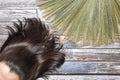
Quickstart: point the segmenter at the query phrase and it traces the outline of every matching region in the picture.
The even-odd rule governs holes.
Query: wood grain
[[[72,75],[76,74],[77,76],[77,74],[82,75],[91,75],[89,74],[93,75],[91,74],[96,75],[94,74],[99,75],[115,75],[120,74],[120,62],[98,62],[86,61],[88,62],[80,61],[66,61],[60,69],[58,69],[58,72],[54,72],[53,74],[60,74],[58,75],[62,74],[60,75],[67,74]]]
[[[27,7],[21,6],[12,6],[8,7],[10,6],[6,6],[4,7],[0,7],[0,10],[36,10],[38,8],[35,6],[25,6]]]
[[[50,75],[49,78],[49,80],[120,80],[120,76],[112,75]],[[38,80],[45,80],[43,78],[39,78]]]
[[[18,19],[23,19],[25,17],[29,17],[29,18],[33,17],[37,17],[36,12],[36,10],[0,10],[0,16],[1,14],[0,21],[0,22],[4,22],[8,21],[6,22],[11,21],[16,21]]]
[[[34,0],[3,0],[5,1],[1,0],[0,1],[0,7],[4,7],[9,6],[7,7],[16,6],[25,6],[23,7],[30,6],[35,6],[36,5],[36,1]]]
[[[2,46],[6,39],[7,39],[8,35],[0,35],[0,48]]]

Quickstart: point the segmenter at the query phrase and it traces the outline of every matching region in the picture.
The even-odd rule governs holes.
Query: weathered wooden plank
[[[10,6],[6,6],[4,7],[0,7],[0,10],[34,10],[38,8],[35,6],[26,6],[28,7],[22,6],[14,6],[8,7]]]
[[[120,60],[120,48],[119,47],[117,48],[93,48],[87,49],[89,48],[84,49],[86,48],[74,49],[66,49],[65,51],[66,55],[66,59],[69,60],[73,60],[88,61],[109,61],[107,62],[112,61],[114,61],[119,62]]]
[[[8,35],[0,35],[0,48],[2,46],[6,39],[7,39]]]
[[[13,22],[16,22],[14,21],[12,22],[0,22],[0,36],[4,35],[2,36],[7,35],[8,35],[8,31],[7,26],[9,26],[13,27]],[[2,38],[1,36],[0,38]],[[3,38],[3,40],[4,40],[4,39]]]
[[[6,27],[1,27],[1,24],[0,27],[0,35],[8,34],[7,33],[7,29],[4,28]]]
[[[36,0],[3,0],[5,1],[1,0],[0,1],[0,7],[3,7],[10,6],[8,7],[13,6],[26,6],[24,7],[29,6],[36,6]]]
[[[50,75],[48,80],[120,80],[120,76],[112,75]],[[43,78],[39,78],[38,80],[45,80]]]
[[[29,17],[29,18],[33,17],[37,17],[36,10],[0,10],[0,16],[1,14],[0,20],[1,22],[10,21],[16,21],[18,19],[23,19],[23,17]]]
[[[91,49],[86,48],[74,49],[65,49],[65,51],[75,54],[79,53],[83,53],[84,56],[84,53],[92,54],[93,52],[93,54],[96,53],[110,53],[108,54],[113,53],[120,53],[120,47],[117,48],[101,48],[103,49],[99,48],[89,48]],[[116,50],[117,50],[117,51],[116,52]]]
[[[104,48],[102,49],[107,48],[120,48],[120,39],[115,38],[117,39],[113,42],[108,44],[96,46],[81,46],[81,48],[86,48],[90,49],[94,48],[98,49],[99,48]],[[79,44],[78,43],[78,45],[79,45]]]
[[[63,65],[62,65],[60,69],[58,69],[58,72],[54,72],[53,74],[60,74],[58,75],[63,74],[61,75],[66,74],[71,74],[69,75],[78,74],[84,75],[88,74],[86,75],[90,74],[105,75],[109,74],[110,75],[120,74],[120,62],[88,62],[80,61],[82,62],[78,61],[72,61],[74,62],[70,61],[65,62]]]
[[[70,53],[66,53],[67,57],[66,55],[66,60],[74,60],[87,61],[100,61],[98,62],[102,61],[106,61],[110,62],[111,61],[119,62],[120,60],[120,53],[109,53],[111,54],[105,53],[97,53],[93,54],[83,53],[79,53],[73,54],[75,53],[71,54],[73,53],[68,54]],[[118,51],[117,49],[116,51]]]

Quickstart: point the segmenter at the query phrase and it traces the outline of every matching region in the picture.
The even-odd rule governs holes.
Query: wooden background
[[[102,45],[94,47],[92,46],[83,46],[79,44],[78,46],[74,43],[68,40],[64,40],[63,42],[66,54],[66,61],[64,65],[59,69],[58,68],[58,72],[54,72],[53,74],[47,74],[50,76],[49,79],[50,80],[120,80],[120,39],[117,39],[116,41],[110,44],[106,45]],[[36,7],[36,3],[35,0],[0,0],[0,46],[3,44],[7,37],[8,36],[7,29],[5,29],[6,25],[11,25],[12,27],[12,23],[17,21],[17,19],[22,19],[25,17],[41,17],[38,7]],[[37,80],[41,80],[43,79],[39,79]]]

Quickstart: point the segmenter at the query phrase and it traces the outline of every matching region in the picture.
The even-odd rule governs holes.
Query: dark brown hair
[[[11,68],[11,71],[13,71],[17,73],[19,75],[20,79],[21,80],[36,80],[37,78],[45,76],[46,74],[55,70],[61,66],[64,62],[65,58],[64,59],[65,54],[60,51],[62,47],[62,46],[59,42],[57,37],[52,33],[50,31],[49,26],[48,26],[43,22],[39,19],[33,18],[27,18],[22,21],[18,20],[19,23],[14,23],[14,25],[13,27],[7,26],[7,27],[9,30],[9,36],[7,40],[5,42],[1,48],[0,53],[0,61],[5,61],[7,65]]]

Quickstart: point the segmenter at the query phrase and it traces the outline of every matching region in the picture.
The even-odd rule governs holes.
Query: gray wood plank
[[[7,26],[9,26],[13,27],[13,22],[17,22],[15,21],[11,22],[13,21],[9,22],[0,22],[0,36],[4,35],[2,36],[7,35],[8,35],[8,31]],[[2,38],[1,36],[0,38]]]
[[[2,46],[6,39],[7,39],[8,35],[0,35],[0,48]]]
[[[120,62],[93,62],[87,61],[89,62],[79,61],[67,61],[60,67],[62,68],[58,69],[58,72],[54,72],[53,74],[57,74],[61,75],[59,74],[64,75],[62,74],[77,75],[77,74],[81,75],[79,74],[84,75],[91,75],[89,74],[93,75],[91,74],[95,75],[93,74],[100,75],[118,75],[119,74],[120,76]]]
[[[119,62],[120,60],[120,48],[119,47],[117,48],[89,48],[91,49],[86,48],[74,49],[65,49],[66,57],[67,60],[73,60],[88,61],[114,61]]]
[[[35,6],[25,6],[27,7],[23,6],[12,6],[8,7],[10,6],[6,6],[4,7],[0,7],[0,10],[34,10],[38,8]]]
[[[97,49],[102,48],[102,49],[107,48],[120,48],[120,38],[116,38],[116,40],[108,44],[101,45],[97,46],[89,45],[91,46],[82,46],[79,48],[85,48],[86,50],[86,48],[90,49],[95,48]],[[120,37],[120,36],[119,35],[119,37]],[[79,44],[78,43],[78,45],[79,45]]]
[[[0,24],[1,29],[0,27],[0,34],[2,35],[7,34],[8,30],[7,32],[7,29],[4,28],[6,27],[1,27],[1,26]]]
[[[2,22],[9,21],[16,21],[18,19],[23,19],[23,17],[29,17],[29,18],[33,17],[37,17],[36,10],[0,10],[0,15],[2,15],[0,18],[1,23]]]
[[[73,54],[75,53],[71,54],[73,53],[66,53],[66,60],[73,60],[86,61],[94,61],[92,62],[96,61],[100,61],[98,62],[103,61],[108,61],[108,62],[112,61],[119,62],[120,60],[120,53],[110,53],[111,54],[107,53],[97,53],[93,54],[83,53],[79,53]],[[116,52],[118,51],[116,48]],[[113,50],[115,49],[110,49]]]
[[[5,1],[1,0],[0,1],[0,7],[3,7],[10,6],[8,7],[13,6],[26,6],[24,7],[29,6],[36,6],[36,0],[3,0]]]
[[[112,75],[50,75],[48,80],[120,80],[120,76]],[[44,80],[46,79],[40,78],[37,80]]]
[[[108,54],[113,53],[120,53],[120,47],[115,47],[117,48],[101,48],[103,49],[99,48],[91,48],[87,49],[89,48],[85,48],[73,49],[65,49],[65,51],[72,53],[76,55],[78,54],[76,53],[83,53],[84,56],[84,53],[92,54],[97,53],[110,53]],[[113,46],[114,46],[114,45],[113,44]],[[116,51],[117,50],[119,51]]]

